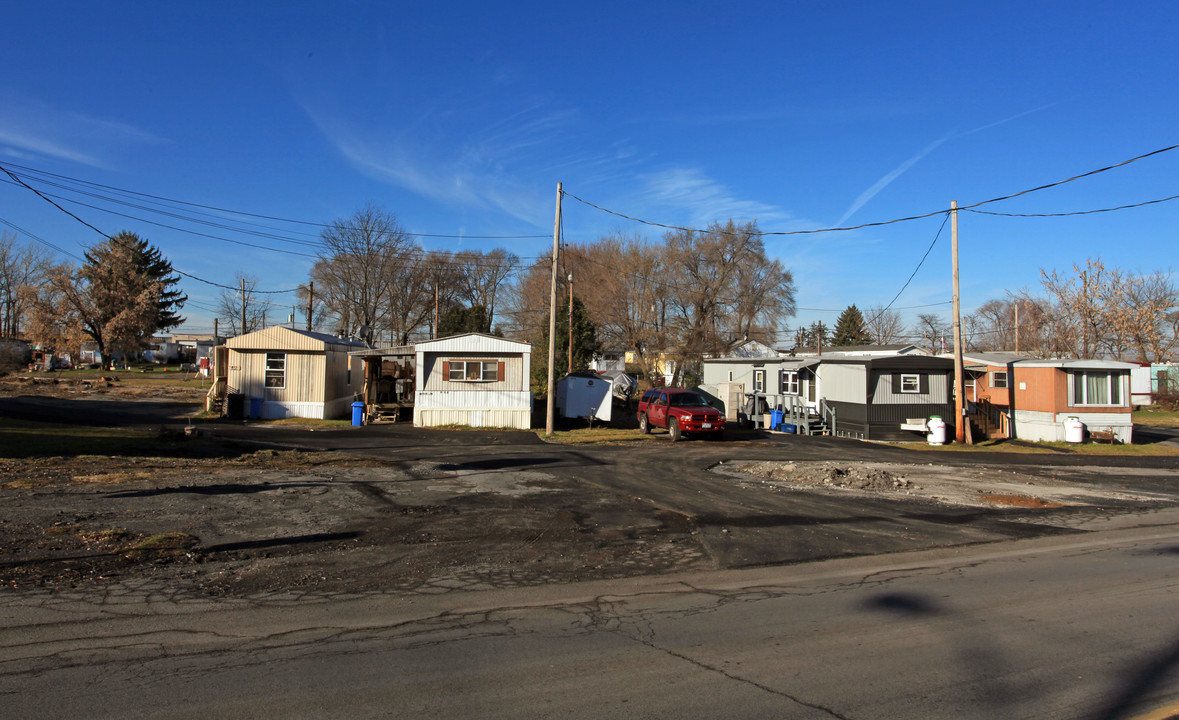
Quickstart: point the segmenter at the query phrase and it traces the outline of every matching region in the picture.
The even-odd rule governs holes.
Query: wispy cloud
[[[951,138],[954,134],[949,134],[927,145],[919,152],[902,163],[896,168],[882,177],[870,187],[858,196],[841,218],[836,222],[836,226],[843,226],[849,218],[886,187],[911,167]]]
[[[161,143],[160,138],[123,122],[91,116],[55,107],[8,92],[0,92],[0,152],[11,157],[32,159],[48,157],[77,163],[96,168],[109,169],[111,163],[103,154],[114,155],[130,147]]]
[[[915,164],[949,140],[964,137],[985,130],[999,126],[1052,107],[1058,103],[1050,103],[962,132],[952,132],[931,143],[915,155],[881,178],[876,183],[860,194],[835,225],[843,226],[849,218],[886,187]]]
[[[682,167],[661,171],[643,176],[645,190],[638,198],[641,202],[658,207],[666,207],[688,212],[692,226],[702,226],[713,221],[723,221],[728,219],[757,220],[763,228],[768,224],[780,223],[792,219],[791,214],[775,206],[752,200],[740,199],[728,188],[709,177],[701,169]]]
[[[962,137],[1011,122],[1018,119],[1044,110],[1052,107],[1060,103],[1053,102],[1043,105],[1033,109],[1018,113],[998,121],[992,122],[958,134],[957,137]]]

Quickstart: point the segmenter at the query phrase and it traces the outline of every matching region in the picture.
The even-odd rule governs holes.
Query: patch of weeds
[[[124,555],[131,558],[151,558],[176,556],[185,554],[199,542],[197,538],[184,532],[172,532],[152,535],[123,550]]]

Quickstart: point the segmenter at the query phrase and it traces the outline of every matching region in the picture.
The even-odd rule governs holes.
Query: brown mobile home
[[[227,373],[228,395],[242,394],[246,408],[258,408],[262,418],[306,417],[311,418],[338,418],[348,416],[351,404],[363,387],[363,360],[348,353],[366,347],[363,343],[326,334],[275,326],[227,340]]]

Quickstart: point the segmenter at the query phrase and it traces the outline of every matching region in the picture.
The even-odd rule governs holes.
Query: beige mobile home
[[[414,425],[421,427],[456,425],[529,429],[531,424],[532,397],[529,388],[531,344],[476,333],[471,333],[416,344],[416,385],[414,411]]]
[[[363,343],[326,334],[275,326],[227,340],[227,394],[243,396],[244,407],[252,414],[271,419],[289,417],[340,418],[349,416],[351,404],[363,388],[363,360],[348,353],[366,347]]]

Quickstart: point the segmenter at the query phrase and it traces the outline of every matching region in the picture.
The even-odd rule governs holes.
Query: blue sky
[[[5,10],[6,39],[0,51],[0,161],[98,184],[205,205],[313,223],[330,222],[371,202],[391,210],[409,232],[457,237],[422,237],[426,248],[504,248],[531,258],[550,248],[557,181],[573,195],[632,217],[664,224],[703,227],[713,220],[756,219],[764,232],[785,232],[882,221],[937,211],[1041,186],[1179,143],[1179,68],[1172,43],[1179,5],[1167,2],[475,3],[11,3]],[[1093,256],[1128,271],[1170,270],[1178,261],[1179,200],[1133,210],[1062,218],[1009,218],[960,213],[963,311],[1011,290],[1039,288],[1039,268],[1069,268]],[[830,234],[766,236],[767,249],[795,273],[799,313],[789,323],[832,322],[846,305],[886,305],[900,289],[939,231],[942,217]],[[258,276],[261,290],[290,289],[307,279],[311,246],[201,227],[123,207],[133,219],[62,203],[103,231],[133,230],[159,246],[179,271],[227,285],[238,271]],[[1008,213],[1071,213],[1179,195],[1178,149],[1100,175],[983,208]],[[0,218],[77,255],[99,236],[23,188],[0,182]],[[949,226],[897,305],[909,316],[951,299]],[[616,230],[658,239],[662,229],[629,222],[565,198],[565,239],[581,243]],[[186,278],[188,331],[208,330],[218,289]],[[314,241],[315,227],[257,219],[290,240]],[[289,252],[248,247],[148,224],[140,217]],[[275,317],[285,315],[294,295],[274,295]]]

